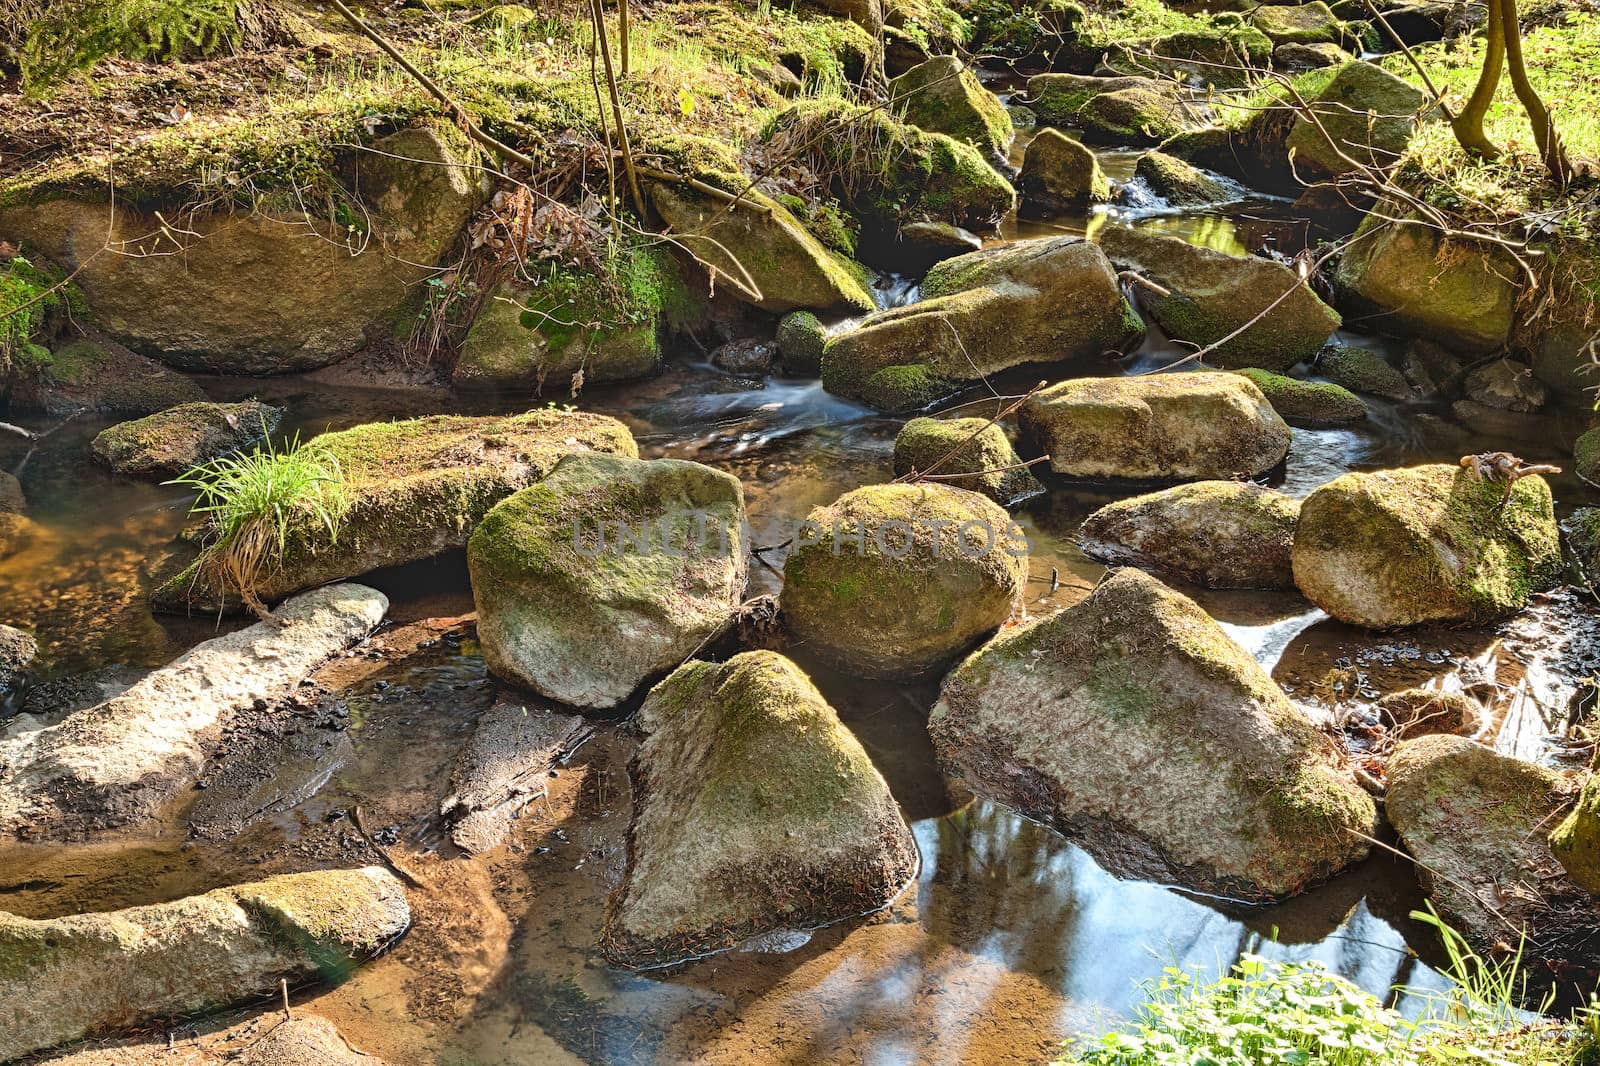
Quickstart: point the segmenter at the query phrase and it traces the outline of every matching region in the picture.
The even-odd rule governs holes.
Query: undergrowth
[[[239,41],[241,9],[240,0],[54,0],[31,11],[17,11],[24,19],[19,67],[25,84],[35,95],[111,56],[129,59],[169,59],[210,54]]]
[[[1070,1041],[1059,1063],[1100,1066],[1440,1066],[1466,1062],[1486,1066],[1591,1066],[1600,1061],[1600,1026],[1594,1006],[1577,1013],[1570,1022],[1532,1020],[1518,1008],[1527,996],[1520,955],[1492,962],[1473,954],[1462,939],[1430,910],[1412,916],[1435,927],[1443,938],[1451,987],[1445,994],[1397,989],[1427,1001],[1421,1017],[1409,1019],[1317,961],[1282,962],[1247,953],[1224,975],[1208,982],[1177,967],[1167,967],[1160,978],[1148,983],[1134,1022],[1096,1038]]]
[[[48,358],[48,352],[39,342],[55,317],[63,313],[83,310],[81,295],[74,285],[61,285],[61,274],[39,266],[19,254],[0,267],[0,373],[22,361],[39,362]]]

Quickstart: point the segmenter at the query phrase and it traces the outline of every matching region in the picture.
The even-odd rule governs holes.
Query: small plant
[[[325,531],[330,542],[336,541],[350,502],[339,461],[331,452],[319,447],[301,445],[297,436],[279,451],[269,442],[258,452],[222,457],[194,467],[167,483],[196,489],[198,496],[189,513],[205,517],[214,535],[202,552],[197,575],[222,594],[232,589],[248,607],[264,620],[272,617],[257,592],[261,579],[280,566],[291,536],[304,526]]]
[[[1173,966],[1145,987],[1146,996],[1131,1024],[1091,1040],[1069,1041],[1067,1056],[1057,1062],[1098,1066],[1443,1066],[1462,1062],[1495,1066],[1589,1066],[1596,1061],[1600,1025],[1591,1006],[1568,1022],[1531,1020],[1521,1007],[1527,1000],[1520,952],[1500,962],[1482,959],[1430,909],[1412,916],[1438,930],[1444,945],[1452,988],[1442,993],[1400,988],[1395,991],[1426,1001],[1428,1009],[1412,1020],[1384,1006],[1379,999],[1315,961],[1277,962],[1248,953],[1227,973],[1209,983]]]
[[[184,55],[212,53],[239,40],[241,4],[234,0],[60,0],[50,5],[39,5],[39,14],[26,26],[21,58],[23,80],[30,92],[37,93],[90,68],[106,57],[118,56],[130,59],[174,59]]]

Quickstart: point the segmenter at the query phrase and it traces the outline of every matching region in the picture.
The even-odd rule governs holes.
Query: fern
[[[237,43],[240,33],[242,0],[56,0],[26,26],[20,65],[24,85],[31,94],[38,94],[112,56],[135,60],[168,59],[209,54]]]

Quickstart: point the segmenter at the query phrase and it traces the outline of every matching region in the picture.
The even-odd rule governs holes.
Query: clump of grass
[[[213,535],[202,551],[197,578],[210,584],[221,594],[231,589],[260,618],[272,617],[257,592],[262,578],[279,568],[292,536],[305,527],[326,532],[329,543],[335,542],[351,501],[337,456],[316,445],[302,446],[297,436],[279,451],[269,442],[256,452],[222,457],[194,467],[166,484],[193,488],[198,494],[190,513],[205,518]]]
[[[1569,1022],[1529,1023],[1519,1007],[1525,991],[1520,954],[1492,963],[1472,953],[1462,938],[1443,923],[1431,909],[1412,916],[1437,927],[1444,940],[1452,988],[1446,993],[1411,993],[1429,1001],[1429,1010],[1416,1020],[1406,1018],[1317,961],[1279,962],[1248,953],[1224,975],[1208,982],[1173,966],[1146,987],[1146,997],[1131,1024],[1090,1041],[1069,1042],[1067,1055],[1057,1062],[1096,1066],[1443,1066],[1448,1063],[1475,1063],[1490,1066],[1589,1066],[1600,1052],[1593,1007]]]

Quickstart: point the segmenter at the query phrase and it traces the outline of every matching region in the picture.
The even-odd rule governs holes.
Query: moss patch
[[[1258,369],[1245,369],[1237,371],[1251,380],[1286,421],[1312,426],[1338,424],[1365,420],[1368,412],[1366,404],[1355,394],[1337,384],[1300,380]]]

